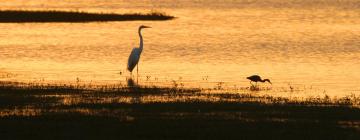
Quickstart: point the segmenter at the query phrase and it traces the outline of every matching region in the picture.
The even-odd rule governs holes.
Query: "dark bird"
[[[264,79],[262,80],[260,76],[256,75],[252,75],[252,76],[247,77],[247,79],[251,80],[250,83],[252,85],[253,85],[252,82],[255,82],[257,85],[257,82],[266,82],[266,81],[270,83],[271,84],[272,84],[269,79]]]

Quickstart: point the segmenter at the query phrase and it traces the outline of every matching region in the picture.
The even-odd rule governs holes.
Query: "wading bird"
[[[136,65],[138,65],[139,60],[140,60],[140,56],[142,52],[143,48],[143,39],[141,34],[141,30],[144,28],[152,28],[148,26],[141,25],[138,30],[139,37],[140,39],[140,43],[139,48],[136,48],[136,47],[132,49],[131,53],[128,59],[128,62],[127,69],[132,73],[133,70]],[[138,73],[138,66],[137,67],[137,75]]]
[[[272,84],[269,79],[264,79],[262,80],[260,76],[256,75],[253,75],[246,78],[250,80],[250,84],[254,86],[252,83],[253,82],[255,82],[256,83],[255,87],[257,85],[257,82],[266,82],[266,81],[270,83],[271,84]]]

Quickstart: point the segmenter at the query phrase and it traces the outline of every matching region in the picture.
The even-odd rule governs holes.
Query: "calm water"
[[[83,83],[93,83],[100,84],[115,83],[126,84],[126,79],[130,75],[126,70],[126,65],[129,53],[133,47],[138,47],[137,27],[142,24],[154,27],[143,31],[144,41],[144,49],[140,62],[139,84],[148,85],[165,85],[172,86],[174,81],[188,87],[214,88],[220,86],[228,91],[250,86],[246,77],[253,74],[258,74],[273,81],[273,85],[265,84],[260,84],[273,90],[263,92],[277,95],[294,96],[298,94],[309,96],[328,94],[334,96],[341,96],[351,94],[360,95],[360,0],[346,0],[339,2],[335,0],[307,0],[303,1],[293,0],[267,0],[263,1],[241,0],[201,0],[197,1],[185,0],[156,0],[78,0],[74,1],[44,0],[16,0],[10,1],[0,0],[0,9],[73,10],[96,12],[114,12],[115,13],[161,11],[179,18],[169,21],[98,22],[90,23],[0,23],[0,80],[35,82],[74,83],[78,80]],[[288,91],[290,86],[300,92],[281,92]]]

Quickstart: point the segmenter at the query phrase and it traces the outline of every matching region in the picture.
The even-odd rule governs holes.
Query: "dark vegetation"
[[[11,23],[16,22],[14,23],[31,22],[91,22],[98,21],[102,22],[107,21],[122,21],[145,20],[170,20],[175,17],[167,15],[164,13],[156,12],[152,12],[147,14],[135,13],[124,14],[106,13],[91,13],[87,12],[69,11],[41,11],[21,10],[0,10],[0,22],[5,23]]]
[[[294,101],[286,99],[267,96],[255,96],[246,93],[242,94],[231,93],[215,94],[209,94],[197,89],[189,89],[174,87],[157,87],[110,85],[101,86],[81,85],[49,85],[6,82],[0,82],[0,136],[2,140],[11,139],[158,139],[278,139],[360,139],[360,110],[351,102],[359,99],[348,97],[335,101],[328,99],[312,99],[301,101]]]

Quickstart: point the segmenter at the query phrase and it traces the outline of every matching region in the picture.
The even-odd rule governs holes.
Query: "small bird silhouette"
[[[270,83],[271,84],[272,84],[270,80],[268,79],[264,79],[262,80],[260,76],[256,75],[253,75],[246,78],[250,80],[250,84],[254,86],[252,83],[253,82],[255,82],[256,83],[255,86],[257,85],[257,82],[266,82],[266,81]]]

